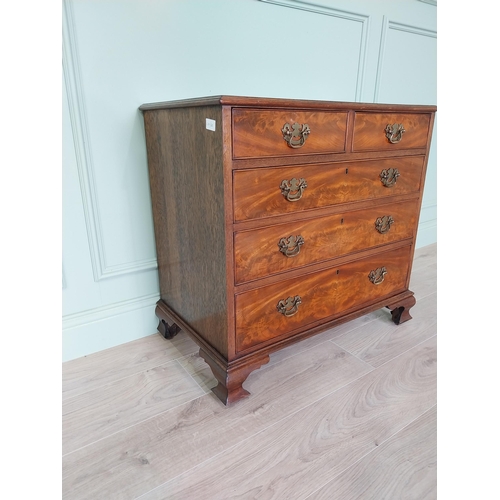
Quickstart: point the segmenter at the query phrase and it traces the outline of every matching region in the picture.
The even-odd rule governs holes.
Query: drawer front
[[[312,323],[336,317],[346,312],[405,290],[410,260],[410,245],[390,252],[385,252],[363,259],[296,278],[283,281],[268,286],[245,292],[235,297],[236,311],[236,346],[238,353],[264,342],[279,337],[285,337],[299,331]]]
[[[381,198],[418,192],[420,188],[424,157],[420,156],[348,162],[240,170],[234,172],[233,180],[234,220],[241,221],[299,212],[311,209],[356,201]]]
[[[285,111],[267,110],[254,110],[234,108],[232,113],[233,119],[233,158],[249,158],[275,156],[286,156],[302,154],[333,153],[344,152],[347,124],[347,112],[299,111],[289,110]]]
[[[309,220],[304,220],[236,233],[234,239],[235,269],[235,282],[238,284],[330,259],[357,251],[375,247],[413,237],[414,230],[418,222],[418,199],[410,202],[389,204],[378,207],[326,216]]]
[[[355,114],[353,145],[353,151],[371,151],[422,148],[426,148],[431,114],[416,114],[372,113],[360,112]]]

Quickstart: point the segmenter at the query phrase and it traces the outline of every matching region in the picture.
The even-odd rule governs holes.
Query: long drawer
[[[362,200],[375,199],[418,192],[421,187],[424,156],[408,156],[381,159],[334,163],[312,164],[261,169],[238,170],[233,173],[233,193],[234,221],[262,218]]]
[[[235,283],[238,284],[330,259],[357,251],[372,248],[412,237],[418,220],[418,199],[402,203],[393,203],[376,207],[276,225],[235,233],[234,240],[235,270]]]
[[[236,314],[236,351],[241,352],[271,339],[292,335],[314,322],[336,317],[353,308],[358,308],[373,301],[388,297],[405,289],[409,269],[411,245],[388,252],[383,252],[369,257],[317,272],[286,280],[239,294],[235,296]]]
[[[421,148],[426,148],[431,115],[427,114],[395,113],[378,113],[356,112],[354,126],[353,147],[353,151],[378,151]]]
[[[236,108],[232,110],[233,124],[233,158],[248,158],[278,156],[287,156],[301,154],[336,153],[345,152],[345,147],[347,124],[347,112],[319,111],[281,110],[269,110]]]

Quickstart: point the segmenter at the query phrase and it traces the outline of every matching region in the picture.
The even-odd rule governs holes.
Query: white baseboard
[[[70,315],[63,317],[62,348],[62,361],[64,362],[144,337],[155,333],[158,321],[154,312],[159,295],[155,294],[83,312]]]

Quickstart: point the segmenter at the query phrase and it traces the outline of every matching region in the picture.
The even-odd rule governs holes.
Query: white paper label
[[[208,130],[215,131],[216,129],[216,121],[212,119],[206,118],[206,129]]]

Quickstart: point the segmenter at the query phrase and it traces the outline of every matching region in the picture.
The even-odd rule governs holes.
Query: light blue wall
[[[154,305],[159,296],[143,125],[138,106],[146,102],[222,94],[348,101],[436,104],[436,6],[419,0],[369,0],[296,2],[291,0],[66,0],[63,4],[63,355],[64,361],[155,333]],[[417,247],[436,242],[436,134],[429,163]]]

